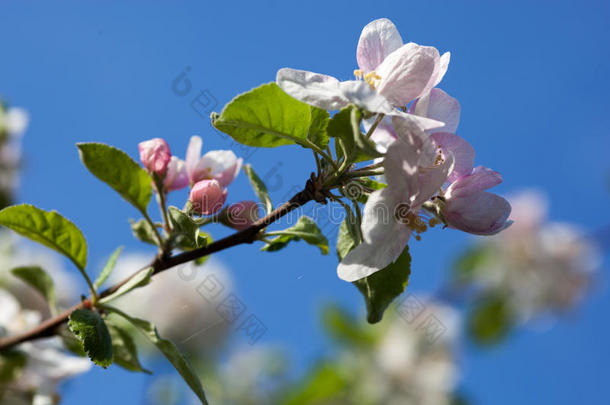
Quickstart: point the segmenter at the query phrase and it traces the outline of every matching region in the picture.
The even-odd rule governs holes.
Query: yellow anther
[[[361,69],[355,69],[353,73],[354,73],[354,75],[358,80],[362,79],[362,77],[364,73]]]
[[[381,79],[381,78],[376,72],[372,71],[364,75],[364,81],[366,81],[372,89],[375,89],[378,83]]]

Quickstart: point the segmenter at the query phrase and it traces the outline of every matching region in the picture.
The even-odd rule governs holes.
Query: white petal
[[[412,233],[411,229],[396,220],[394,214],[394,204],[386,188],[372,193],[365,207],[362,228],[366,240],[353,250],[342,260],[337,269],[339,278],[351,282],[368,276],[386,267],[397,259],[404,249]]]
[[[335,110],[343,107],[349,103],[344,97],[340,89],[339,81],[334,77],[317,73],[306,71],[287,68],[282,68],[277,73],[276,82],[280,88],[293,98],[314,106],[327,110]]]
[[[406,105],[411,101],[421,96],[427,90],[427,86],[430,82],[435,70],[439,63],[440,58],[437,50],[432,47],[421,46],[414,43],[408,43],[390,54],[376,70],[377,74],[381,77],[377,90],[389,100],[393,105],[401,107]]]
[[[390,53],[399,48],[403,45],[403,41],[398,31],[393,23],[388,18],[381,18],[371,22],[364,27],[360,36],[357,48],[357,59],[359,67],[366,72],[368,72],[376,69]]]
[[[410,204],[412,194],[416,192],[418,179],[417,175],[418,169],[419,154],[417,146],[406,137],[401,136],[388,148],[384,162],[384,173],[388,186],[386,190],[391,193],[392,198],[398,203]]]
[[[391,104],[388,100],[375,90],[371,88],[369,84],[363,81],[355,80],[348,81],[340,82],[340,89],[345,99],[346,100],[370,112],[377,113],[382,113],[388,115],[392,115],[398,112]]]

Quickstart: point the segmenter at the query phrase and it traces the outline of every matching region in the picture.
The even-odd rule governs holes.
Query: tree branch
[[[153,275],[174,267],[231,247],[241,244],[255,242],[258,232],[272,223],[299,207],[316,198],[317,184],[313,179],[308,180],[304,189],[295,195],[288,201],[264,217],[256,221],[249,227],[203,247],[171,256],[157,255],[153,261],[143,268],[154,267]],[[54,335],[58,327],[67,321],[69,316],[74,310],[90,307],[90,298],[69,308],[59,314],[44,321],[34,328],[25,332],[0,339],[0,351],[4,351],[24,342]],[[113,293],[135,276],[136,273],[100,293],[100,299]]]

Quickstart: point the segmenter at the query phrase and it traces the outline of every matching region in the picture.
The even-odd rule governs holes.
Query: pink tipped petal
[[[437,88],[433,88],[425,95],[419,99],[411,106],[410,111],[416,115],[433,119],[444,123],[443,127],[438,128],[438,131],[455,133],[459,124],[460,114],[460,105],[457,99],[450,96],[442,90]]]
[[[178,158],[174,156],[172,156],[169,164],[167,170],[166,176],[164,180],[164,187],[166,191],[172,191],[181,189],[187,186],[189,183],[188,175],[186,171],[186,167],[185,162]]]
[[[445,195],[448,199],[457,197],[476,193],[490,188],[501,183],[502,182],[502,178],[501,174],[488,168],[481,166],[477,166],[469,176],[463,177],[457,180],[450,185]]]
[[[277,73],[276,82],[281,89],[293,98],[314,106],[327,110],[334,110],[339,109],[348,104],[341,92],[338,80],[334,77],[307,71],[286,68],[282,68]]]
[[[421,46],[414,43],[408,43],[390,54],[375,71],[381,78],[377,90],[389,100],[393,105],[401,107],[406,105],[411,101],[421,96],[430,80],[439,59],[438,51],[432,47]]]
[[[506,222],[511,212],[511,207],[507,200],[495,194],[484,192],[479,192],[473,194],[447,199],[443,212],[443,216],[445,220],[450,227],[474,234],[481,235],[489,235],[497,233],[509,226],[511,222]]]
[[[193,176],[196,167],[199,162],[201,154],[202,142],[201,137],[194,135],[190,139],[186,154],[186,170],[188,174],[189,179],[191,183],[195,183],[196,181]]]
[[[359,67],[364,71],[368,72],[376,69],[390,53],[402,46],[403,42],[401,36],[393,23],[388,18],[381,18],[371,22],[364,27],[360,36],[357,48],[357,59]]]
[[[223,206],[227,196],[227,189],[220,186],[220,184],[215,180],[202,180],[193,185],[189,195],[189,200],[192,204],[193,209],[197,214],[210,215],[219,211]]]
[[[429,137],[442,149],[443,155],[447,156],[447,155],[451,154],[454,156],[455,162],[453,169],[448,179],[449,182],[453,182],[462,177],[470,175],[473,171],[474,157],[475,153],[473,147],[466,141],[462,138],[452,133],[442,132],[436,132]]]

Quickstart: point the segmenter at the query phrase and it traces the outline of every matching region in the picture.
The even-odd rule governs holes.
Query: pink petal
[[[449,199],[447,199],[443,212],[443,216],[445,220],[450,227],[474,234],[483,235],[489,235],[497,233],[509,226],[511,222],[507,220],[511,211],[511,207],[507,200],[495,194],[484,192],[477,192],[479,193],[469,194]]]
[[[364,27],[360,36],[357,48],[357,59],[359,67],[364,71],[368,72],[376,69],[390,53],[402,46],[403,42],[401,36],[393,23],[388,18],[382,18],[371,22]]]
[[[473,171],[474,158],[475,154],[473,147],[466,141],[462,138],[452,133],[442,132],[435,132],[430,137],[442,150],[444,155],[453,154],[455,161],[454,167],[447,181],[453,182],[462,177],[470,175]]]
[[[198,165],[201,155],[202,142],[202,138],[195,135],[190,138],[186,154],[186,169],[189,179],[192,184],[196,182],[193,175],[196,167]]]
[[[438,131],[456,133],[460,117],[460,105],[457,99],[450,96],[442,90],[437,88],[433,88],[424,96],[416,100],[408,111],[419,116],[430,118],[444,123],[444,126],[437,129]]]
[[[185,187],[189,184],[189,179],[186,170],[185,162],[178,158],[174,156],[172,156],[169,164],[167,170],[166,176],[164,180],[164,189],[167,191],[172,191],[181,189]]]
[[[390,54],[376,70],[377,74],[381,77],[377,90],[389,100],[394,106],[404,106],[416,98],[420,97],[424,91],[430,90],[425,87],[430,81],[435,69],[439,62],[439,55],[437,50],[432,47],[420,46],[414,43],[408,43]]]
[[[476,193],[490,188],[501,183],[502,182],[502,178],[501,174],[488,168],[482,166],[478,166],[473,171],[471,175],[458,179],[450,185],[445,194],[447,199]]]

